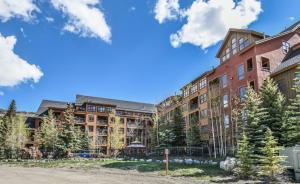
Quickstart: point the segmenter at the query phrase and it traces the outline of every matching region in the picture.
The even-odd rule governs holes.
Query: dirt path
[[[159,176],[155,174],[142,174],[135,171],[127,171],[116,169],[112,169],[102,168],[98,170],[90,171],[79,170],[71,169],[56,169],[34,168],[11,167],[5,166],[0,166],[0,184],[176,184],[192,184],[209,183],[207,182],[200,182],[192,178],[179,178]]]

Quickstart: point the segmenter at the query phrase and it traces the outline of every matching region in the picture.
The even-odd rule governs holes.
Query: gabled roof
[[[275,75],[284,71],[291,67],[295,66],[300,63],[300,48],[296,48],[298,49],[293,50],[282,62],[280,65],[275,68],[271,75]]]
[[[228,39],[229,39],[231,34],[234,33],[246,33],[251,34],[262,37],[262,38],[264,37],[264,33],[262,33],[252,30],[244,29],[240,29],[230,28],[227,33],[219,50],[217,53],[216,57],[219,58],[220,58],[221,51],[223,50],[226,45],[227,41],[228,43]]]
[[[300,21],[297,21],[297,22],[285,29],[281,32],[273,36],[265,38],[266,39],[259,40],[254,43],[258,44],[263,43],[276,38],[286,35],[295,31],[300,27]]]
[[[43,100],[40,105],[37,111],[37,114],[40,115],[44,113],[44,112],[48,110],[48,108],[52,108],[63,109],[67,107],[68,102],[57,101],[49,100]]]
[[[117,107],[117,109],[124,110],[140,111],[143,112],[154,113],[155,111],[155,105],[153,104],[144,103],[127,101],[122,100],[118,100],[105,98],[95,97],[80,95],[76,95],[76,104],[80,105],[88,102],[91,103],[102,104],[113,105]]]

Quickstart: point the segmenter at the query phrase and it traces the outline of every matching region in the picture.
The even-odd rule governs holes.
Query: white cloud
[[[69,18],[67,23],[62,30],[71,32],[79,35],[85,37],[93,37],[100,38],[105,41],[109,43],[111,42],[111,32],[110,28],[106,22],[105,17],[103,13],[100,9],[95,6],[99,4],[99,0],[51,0],[51,2],[56,9],[61,11]]]
[[[40,70],[38,66],[29,64],[29,63],[21,58],[16,54],[15,54],[13,50],[17,40],[16,40],[15,36],[11,36],[5,37],[0,34],[0,86],[11,87],[15,86],[23,82],[25,82],[31,80],[36,83],[38,82],[43,75],[42,71]]]
[[[137,8],[133,6],[131,7],[130,7],[129,11],[135,11],[136,9]]]
[[[290,21],[294,21],[295,19],[296,18],[292,16],[288,18]]]
[[[0,91],[0,96],[4,96],[4,92],[2,91]]]
[[[50,17],[48,17],[44,18],[48,21],[46,22],[52,23],[50,22],[54,22],[54,18]]]
[[[242,0],[237,2],[233,0],[212,0],[206,1],[200,0],[196,0],[192,3],[191,7],[184,11],[181,15],[187,19],[187,23],[183,25],[181,29],[175,33],[170,36],[170,41],[173,47],[180,47],[184,43],[189,43],[194,45],[199,46],[203,49],[205,49],[215,44],[223,39],[227,32],[229,28],[247,28],[249,24],[257,20],[259,14],[262,12],[261,3],[259,0]]]
[[[32,13],[35,11],[39,12],[39,10],[37,6],[33,3],[33,0],[0,0],[0,20],[3,22],[5,22],[12,18],[16,17],[24,19],[26,21],[28,21],[32,19],[33,17]]]
[[[155,15],[155,18],[160,24],[165,22],[167,20],[176,20],[178,17],[180,10],[179,0],[158,0],[155,7],[154,11]]]

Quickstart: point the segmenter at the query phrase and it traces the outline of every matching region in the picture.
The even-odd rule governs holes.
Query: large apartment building
[[[243,29],[230,29],[227,34],[216,56],[220,60],[220,64],[211,71],[201,74],[197,80],[192,81],[182,89],[182,94],[179,99],[183,99],[178,103],[173,104],[165,110],[168,110],[178,106],[182,108],[188,124],[188,119],[191,114],[196,114],[199,118],[199,123],[201,126],[201,134],[207,135],[209,144],[210,150],[214,150],[219,154],[224,154],[235,150],[237,142],[237,126],[232,109],[238,109],[239,104],[243,101],[247,85],[258,91],[266,78],[280,65],[292,47],[300,43],[300,21],[272,37],[256,31]],[[205,78],[205,87],[199,91],[200,87],[199,81]],[[206,118],[202,120],[203,114],[206,114]],[[206,125],[208,125],[208,129],[206,132]]]
[[[49,100],[43,100],[40,105],[37,112],[37,116],[31,126],[35,128],[37,136],[41,125],[41,118],[48,113],[50,109],[52,110],[55,118],[58,122],[63,120],[64,112],[68,104],[73,104],[75,111],[75,126],[79,126],[82,132],[87,130],[92,141],[93,148],[98,150],[105,154],[108,154],[110,149],[110,137],[112,129],[113,117],[116,116],[120,117],[121,125],[122,123],[121,130],[124,135],[124,146],[129,145],[132,141],[138,140],[148,148],[150,145],[150,128],[152,125],[152,116],[155,111],[155,105],[150,104],[103,98],[78,95],[77,94],[75,102],[65,102]],[[34,144],[38,144],[37,139]]]

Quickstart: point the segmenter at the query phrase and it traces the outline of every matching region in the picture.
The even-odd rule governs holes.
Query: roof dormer
[[[229,29],[229,30],[218,52],[216,57],[220,59],[221,63],[227,60],[234,55],[238,53],[246,48],[256,41],[264,38],[264,35],[265,34],[250,30],[238,29]]]

